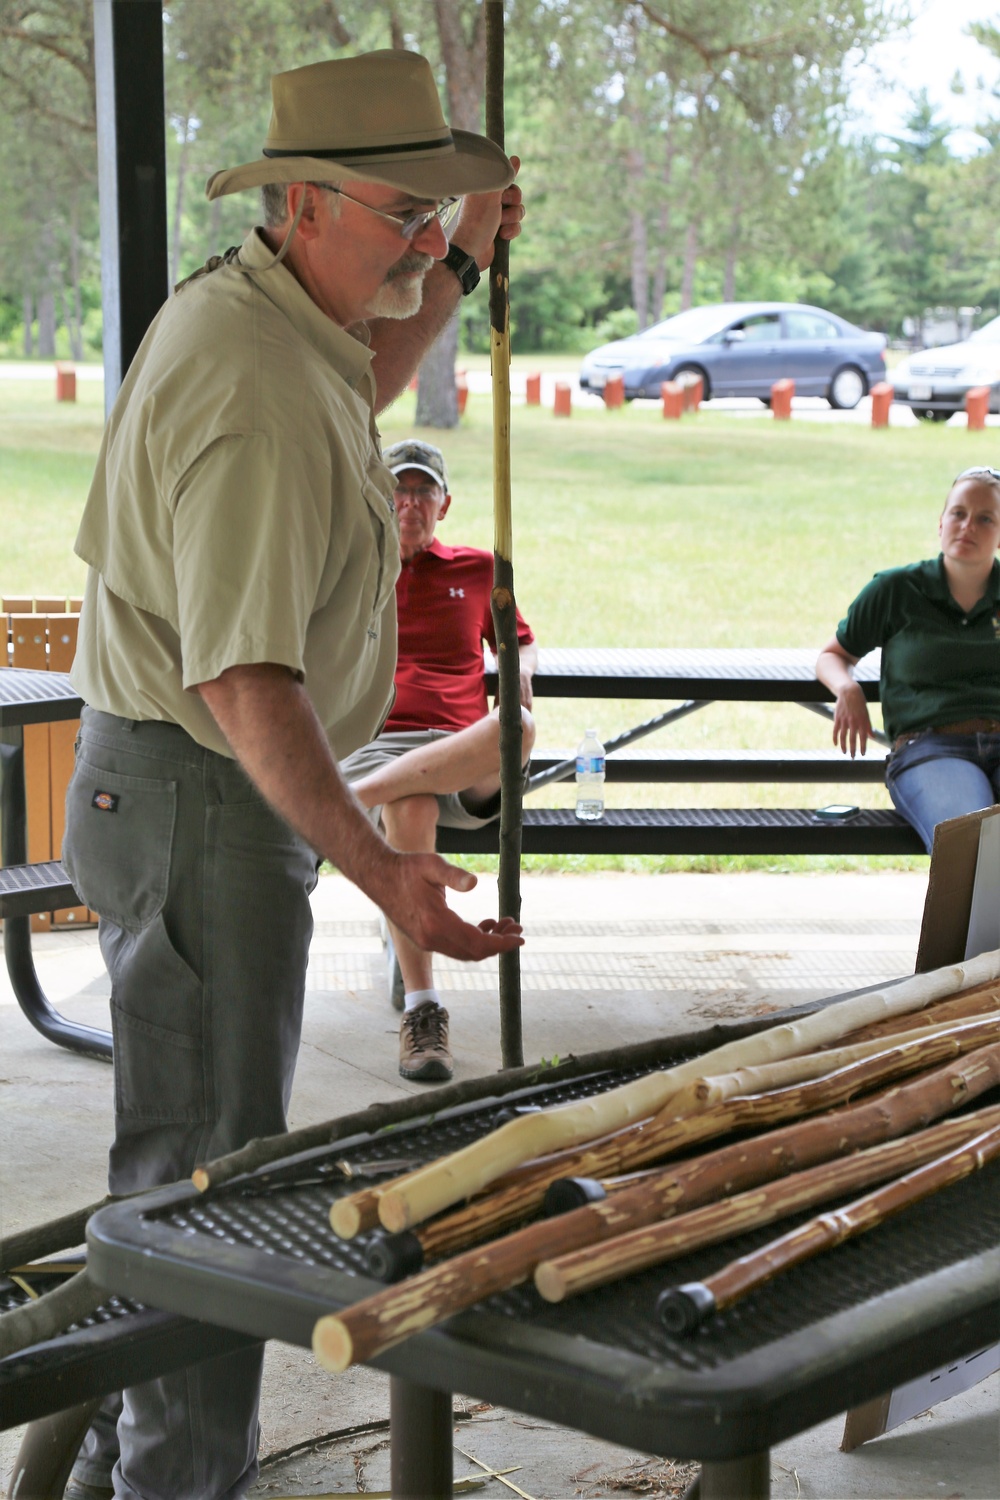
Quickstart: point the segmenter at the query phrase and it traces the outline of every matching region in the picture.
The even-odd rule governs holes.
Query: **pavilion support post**
[[[492,610],[497,646],[500,717],[501,805],[499,840],[499,916],[519,919],[522,806],[522,732],[519,658],[512,553],[510,428],[509,243],[498,236],[490,272],[490,334],[493,410],[494,465],[494,579]],[[486,128],[488,136],[503,149],[504,142],[504,0],[486,0],[487,51],[486,74]],[[523,1066],[519,951],[499,955],[500,1036],[503,1068]]]
[[[94,0],[94,23],[105,389],[105,409],[109,413],[120,385],[152,319],[168,295],[166,177],[162,0]]]

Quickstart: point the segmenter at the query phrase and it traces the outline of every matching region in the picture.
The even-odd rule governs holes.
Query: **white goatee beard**
[[[399,260],[388,272],[383,283],[370,300],[366,310],[370,316],[394,319],[405,319],[417,313],[422,305],[424,277],[434,263],[434,258],[418,252],[410,252]],[[408,273],[420,272],[419,277]]]

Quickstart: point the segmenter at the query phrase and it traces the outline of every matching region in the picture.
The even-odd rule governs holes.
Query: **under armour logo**
[[[465,589],[460,587],[459,588],[449,587],[449,595],[453,598],[465,598]]]

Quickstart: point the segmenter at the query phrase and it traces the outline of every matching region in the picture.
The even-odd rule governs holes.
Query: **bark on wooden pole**
[[[522,738],[519,660],[513,574],[510,461],[510,430],[509,243],[498,236],[489,275],[490,335],[493,411],[494,499],[494,585],[491,604],[497,645],[500,722],[501,796],[498,885],[500,917],[520,918]],[[486,72],[486,133],[499,147],[504,148],[504,0],[486,0],[487,51]],[[515,949],[499,956],[500,1041],[503,1068],[523,1065],[519,951]]]

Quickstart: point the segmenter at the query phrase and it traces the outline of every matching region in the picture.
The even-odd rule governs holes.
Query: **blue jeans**
[[[930,854],[936,823],[991,806],[1000,799],[1000,733],[944,734],[930,730],[917,732],[894,750],[887,765],[886,783],[894,805],[917,831]]]

